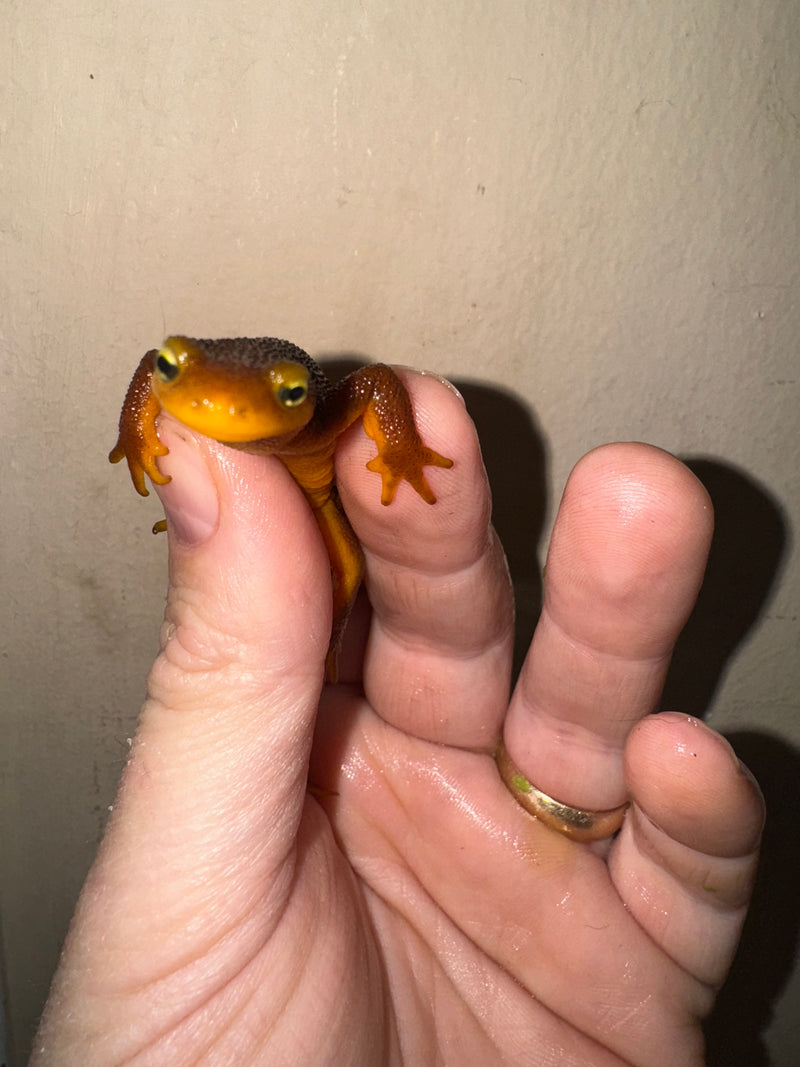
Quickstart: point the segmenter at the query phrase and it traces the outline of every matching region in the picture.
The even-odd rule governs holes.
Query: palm
[[[488,757],[402,737],[356,702],[345,709],[339,699],[335,715],[345,715],[353,746],[339,746],[329,766],[341,765],[343,773],[327,775],[320,801],[330,819],[335,840],[317,811],[308,820],[325,846],[325,861],[340,875],[338,928],[345,942],[329,944],[329,958],[313,956],[319,968],[309,982],[327,982],[325,962],[339,995],[332,1012],[344,1025],[348,1040],[320,1019],[320,1062],[340,1063],[350,1040],[373,1041],[346,1063],[385,1062],[374,1052],[399,1040],[405,1063],[548,1063],[543,1049],[561,1048],[560,1064],[694,1063],[699,1054],[699,1021],[713,1003],[713,986],[725,973],[695,975],[680,963],[703,970],[709,942],[698,946],[693,959],[673,960],[628,911],[611,877],[606,859],[587,848],[558,838],[518,809],[500,784],[493,763]],[[699,917],[677,903],[673,919],[692,928]],[[393,994],[388,1015],[382,1005],[387,989]],[[351,964],[343,977],[342,959]]]

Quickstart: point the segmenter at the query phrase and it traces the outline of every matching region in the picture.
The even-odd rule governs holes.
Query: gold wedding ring
[[[496,763],[503,782],[520,805],[528,812],[550,828],[575,841],[588,842],[604,839],[614,835],[622,824],[628,806],[627,802],[615,808],[602,811],[595,811],[576,808],[562,803],[539,790],[528,781],[511,759],[502,740],[495,754]]]

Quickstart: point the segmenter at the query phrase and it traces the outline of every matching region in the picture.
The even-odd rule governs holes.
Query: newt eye
[[[293,408],[299,406],[306,398],[308,394],[307,386],[301,384],[297,384],[292,386],[286,385],[280,386],[277,391],[277,398],[279,403],[286,408]]]
[[[300,364],[285,360],[270,365],[267,371],[267,376],[275,403],[286,411],[294,409],[307,409],[310,417],[314,404],[310,384],[310,377],[308,369]],[[302,416],[303,412],[298,411],[298,416]]]
[[[175,380],[179,373],[180,369],[177,357],[169,350],[164,348],[158,351],[155,361],[155,372],[161,382],[169,383]]]

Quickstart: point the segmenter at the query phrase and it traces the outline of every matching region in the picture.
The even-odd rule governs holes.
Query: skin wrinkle
[[[406,919],[403,913],[392,904],[386,895],[379,895],[366,879],[364,885],[365,900],[376,935],[385,927],[391,937],[393,949],[402,954],[393,968],[386,966],[386,985],[392,996],[392,1003],[397,1004],[402,1000],[408,1012],[408,1001],[413,1001],[415,1017],[422,1018],[425,1004],[425,990],[429,987],[431,975],[438,960],[418,950],[423,943],[421,936]],[[425,1062],[416,1054],[414,1061],[406,1058],[419,1047],[421,1036],[419,1030],[413,1031],[408,1038],[399,1027],[399,1011],[395,1016],[398,1064]],[[403,939],[396,936],[394,928],[398,917],[403,924]],[[426,1045],[430,1046],[430,1023],[425,1026]],[[390,924],[379,913],[382,907],[392,919]],[[417,939],[412,942],[411,934]]]
[[[170,628],[167,639],[161,649],[164,660],[180,674],[194,675],[204,679],[211,675],[220,674],[232,668],[237,662],[237,658],[233,655],[222,652],[205,656],[201,647],[194,638],[196,633],[191,623],[169,623]],[[207,647],[212,648],[212,642]]]
[[[634,1006],[624,1015],[613,1021],[607,1029],[608,1033],[612,1034],[626,1025],[634,1018],[642,1012],[652,999],[652,994],[647,994],[638,1004]]]
[[[594,724],[586,726],[571,716],[574,704],[585,717],[587,697],[578,686],[570,686],[570,692],[555,694],[559,709],[554,713],[549,706],[548,693],[537,695],[539,687],[524,666],[518,694],[526,717],[539,720],[555,744],[572,744],[576,739],[585,753],[597,752],[616,757],[625,742],[619,728],[637,723],[642,716],[656,710],[660,685],[669,663],[669,656],[626,657],[605,653],[575,639],[554,622],[557,629],[556,639],[575,649],[591,663],[593,675],[608,675],[608,669],[598,668],[597,664],[609,664],[611,674],[597,691],[602,692],[603,707],[632,708],[627,715],[616,712],[612,719],[606,711],[600,723],[605,732],[601,732]],[[620,668],[643,667],[644,677],[636,679],[635,690],[630,691],[631,678],[629,672],[622,671],[623,689],[614,693],[610,685],[620,674]],[[644,697],[646,706],[640,706]]]
[[[260,1043],[263,1049],[271,1039],[289,1004],[296,995],[301,986],[306,967],[317,948],[313,936],[303,939],[306,947],[303,953],[293,954],[294,965],[291,969],[291,979],[280,987],[282,995],[276,1004],[271,1004],[271,1024],[264,1026]],[[228,1022],[227,1030],[232,1029],[233,1023],[244,1014],[260,993],[259,983],[255,982],[251,985],[250,996],[239,1003],[235,1012]],[[270,945],[267,941],[261,948],[260,956],[265,954]],[[243,982],[245,975],[245,967],[239,974]],[[220,1044],[219,1038],[209,1047]],[[222,1036],[228,1037],[226,1032]],[[289,898],[287,895],[287,908]],[[314,925],[310,923],[309,928]]]
[[[309,673],[308,664],[296,678],[288,665],[272,663],[267,667],[254,666],[262,657],[237,655],[226,651],[222,640],[217,647],[221,649],[219,656],[203,658],[201,649],[214,646],[214,642],[198,644],[185,639],[197,632],[195,625],[188,621],[179,624],[170,623],[170,636],[153,665],[148,682],[150,693],[163,706],[179,713],[184,709],[179,705],[196,689],[205,704],[210,704],[224,710],[232,704],[238,709],[247,708],[248,692],[250,705],[255,708],[302,684],[302,677]],[[241,652],[244,646],[236,638],[230,638],[232,647]],[[191,689],[186,683],[187,678],[192,679]],[[217,693],[215,701],[207,699]],[[173,696],[177,691],[178,699]]]
[[[206,614],[219,614],[218,605],[205,605],[204,601],[196,602],[184,597],[179,589],[172,587],[164,624],[167,638],[161,649],[182,672],[195,673],[222,671],[238,664],[245,665],[248,660],[263,661],[265,656],[255,654],[251,642],[252,635],[236,633],[216,627],[206,618]],[[307,667],[298,655],[296,662],[272,661],[263,671],[263,677],[281,677],[290,669],[295,673],[307,673]],[[262,634],[258,635],[263,642],[267,635]]]
[[[579,748],[583,753],[600,755],[607,757],[617,757],[620,747],[616,740],[608,738],[581,724],[558,718],[537,705],[533,705],[529,710],[546,724],[553,748]]]
[[[496,651],[506,651],[509,637],[513,630],[513,623],[495,638],[470,648],[458,644],[455,640],[449,643],[449,647],[433,651],[430,647],[430,637],[421,636],[416,632],[404,632],[385,619],[377,618],[373,623],[389,641],[397,645],[403,655],[409,654],[413,655],[420,654],[438,659],[466,663],[476,661],[487,655]]]
[[[545,603],[542,614],[547,617],[557,632],[562,638],[567,646],[586,653],[589,658],[601,658],[610,662],[624,665],[635,664],[650,664],[661,667],[666,670],[670,662],[672,644],[670,643],[668,652],[658,652],[636,655],[624,654],[597,647],[569,632],[558,620]]]
[[[270,823],[270,832],[265,837],[258,832],[258,825],[248,814],[247,804],[242,807],[241,797],[233,790],[228,797],[224,788],[217,803],[213,803],[203,821],[196,829],[200,839],[210,837],[213,841],[215,826],[221,822],[227,826],[224,852],[220,847],[205,855],[213,865],[210,877],[224,876],[225,867],[219,868],[220,861],[225,861],[231,870],[241,869],[244,863],[263,865],[263,859],[274,847],[274,842],[285,830],[280,824],[286,820],[279,819]],[[272,752],[274,747],[265,736],[260,755],[245,749],[246,759],[261,762],[267,752]],[[301,789],[305,781],[305,768],[291,770],[295,783],[288,781],[290,790]],[[271,878],[285,861],[285,853],[272,858],[267,875]],[[216,740],[208,747],[203,737],[192,742],[192,750],[199,745],[201,752],[207,747],[220,750]],[[206,872],[198,870],[190,881],[205,884],[210,878]],[[210,779],[201,766],[197,775],[199,782],[215,781],[213,772]],[[227,744],[236,739],[236,734],[226,730]],[[230,817],[241,809],[246,813],[239,818]],[[260,890],[257,882],[252,891],[256,898]],[[198,803],[202,812],[203,798],[198,792]],[[242,914],[246,913],[249,903],[242,904]],[[127,776],[128,785],[124,792],[130,789],[130,777]],[[274,908],[274,897],[267,902]],[[219,800],[226,802],[224,808],[220,807]],[[157,776],[164,777],[160,768]],[[233,855],[235,862],[228,860]],[[287,813],[293,809],[287,806]],[[147,752],[153,751],[150,745]]]
[[[251,957],[245,959],[235,975],[226,978],[226,984],[210,992],[206,1000],[196,1005],[181,1019],[172,1021],[169,1027],[170,1047],[181,1042],[180,1030],[201,1017],[207,1016],[209,1007],[216,999],[235,1000],[234,984],[245,982],[248,972],[269,949],[269,940],[261,942]],[[291,980],[281,987],[283,995],[279,1009],[272,1012],[273,1024],[264,1029],[264,1041],[269,1040],[283,1012],[300,986],[304,969],[314,950],[313,938],[308,938],[306,953],[294,955],[295,965],[291,971]],[[223,1030],[203,1046],[203,1051],[207,1052],[220,1044],[231,1032],[237,1019],[241,1017],[260,993],[259,985],[253,982],[248,996],[239,1002],[225,1021]],[[198,1027],[199,1033],[208,1028],[207,1018],[203,1018],[202,1025]],[[147,1047],[155,1047],[164,1035],[160,1034]],[[203,1062],[194,1057],[193,1062]]]
[[[690,967],[687,962],[683,961],[667,948],[667,941],[664,937],[669,922],[651,928],[642,924],[641,929],[653,944],[671,960],[675,967],[687,975],[701,987],[700,993],[705,992],[709,1010],[720,984],[719,980],[713,980],[709,977],[704,977],[698,972],[699,966]],[[637,883],[633,890],[646,905],[651,913],[657,911],[668,920],[669,914],[658,908],[652,899],[652,894],[639,892],[643,887],[641,881],[637,879]],[[708,909],[713,911],[706,900],[705,904]],[[681,886],[676,886],[676,890],[680,890]],[[701,1017],[708,1013],[704,1011]]]
[[[191,594],[192,590],[184,585],[171,585],[162,629],[166,639],[162,645],[162,652],[175,656],[176,650],[171,644],[177,641],[177,652],[185,652],[185,657],[175,662],[181,669],[190,673],[199,670],[211,671],[229,666],[233,663],[242,661],[250,647],[248,642],[243,641],[242,636],[214,625],[210,618],[220,615],[218,604],[208,602],[207,598]],[[226,613],[222,616],[228,620],[231,616]]]
[[[201,946],[184,956],[173,957],[168,968],[155,974],[145,982],[134,982],[119,988],[114,995],[136,994],[163,984],[199,962],[199,957],[207,957],[211,951],[223,947],[229,940],[235,940],[238,933],[245,937],[244,927],[248,924],[259,925],[258,942],[264,940],[264,930],[274,930],[279,924],[290,892],[293,867],[293,856],[288,856],[270,865],[268,876],[272,879],[276,871],[288,863],[287,871],[283,878],[277,879],[268,898],[261,899],[262,893],[255,889],[241,904],[235,913],[226,917],[222,925],[218,924],[213,937],[204,941]],[[206,932],[210,924],[208,918],[209,912],[181,898],[180,908],[204,916],[202,923],[187,923],[176,916],[174,925],[178,925],[182,933],[192,933],[196,928]],[[207,890],[213,876],[207,872],[198,872],[195,887]],[[163,921],[165,914],[162,906],[159,910],[159,920]],[[225,901],[226,907],[236,894],[229,894]],[[218,910],[214,909],[212,896],[210,914],[219,914]],[[275,900],[283,897],[283,901],[276,911]],[[266,842],[260,851],[267,853]],[[213,877],[218,878],[220,873],[215,872]],[[274,912],[274,918],[266,918]],[[256,912],[264,913],[261,918]]]
[[[421,633],[418,625],[405,630],[394,621],[413,614],[404,609],[403,603],[409,596],[398,595],[397,589],[405,589],[404,579],[394,579],[388,596],[383,589],[373,615],[387,634],[394,634],[403,648],[412,649],[421,646],[410,642],[408,638],[413,635],[419,636],[422,641],[430,641],[431,634]],[[496,546],[493,542],[486,551],[473,561],[454,571],[445,571],[442,576],[448,579],[447,586],[455,589],[471,586],[483,567],[491,571],[497,566]],[[487,647],[492,647],[502,640],[508,640],[513,634],[513,611],[502,613],[511,617],[505,618],[490,610],[486,615],[503,626],[503,632],[494,640],[487,642]],[[412,586],[426,586],[425,579],[432,576],[416,568],[406,568],[406,573],[412,573]],[[505,592],[503,588],[493,598],[496,607],[505,607]],[[463,645],[463,634],[460,633],[449,640],[455,652],[458,645]],[[480,646],[476,646],[475,651],[467,651],[466,659],[475,658],[480,654]],[[442,643],[442,631],[437,628],[435,635],[437,642]],[[387,611],[388,604],[397,605],[401,604]],[[425,599],[430,601],[430,592]]]
[[[547,1002],[547,998],[545,995],[544,999],[541,994],[542,991],[537,991],[529,990],[534,997],[538,1000],[551,1011],[555,1011],[557,1009],[555,1007],[551,1008],[551,1007]],[[430,774],[438,774],[440,782],[446,782],[446,779],[443,779],[435,767],[432,771],[429,767],[428,772]],[[571,1021],[569,1025],[575,1026],[580,1032],[585,1034],[585,1030],[573,1021]],[[416,876],[417,880],[421,879],[420,878],[420,873],[421,872],[417,871]],[[504,839],[507,839],[507,835],[501,834]],[[495,955],[491,957],[497,962]],[[501,963],[497,965],[502,967]],[[469,936],[469,935],[465,933],[465,936]],[[459,924],[459,930],[461,927]],[[563,1016],[563,1010],[562,1013]]]
[[[382,635],[391,644],[395,645],[402,656],[411,655],[419,655],[429,659],[454,663],[474,663],[495,653],[501,653],[503,658],[507,658],[509,637],[513,630],[513,624],[509,625],[493,639],[488,638],[469,647],[455,639],[445,641],[438,637],[433,648],[432,637],[409,631],[404,632],[390,621],[379,618],[372,623],[376,628],[376,637]]]
[[[243,755],[238,761],[247,767],[269,742],[273,753],[276,745],[286,748],[294,744],[295,736],[284,737],[281,730],[282,723],[263,714],[270,690],[254,684],[249,693],[243,686],[242,698],[235,706],[238,720],[263,718],[258,750],[250,747],[251,743],[241,739],[236,731],[237,721],[231,718],[230,684],[241,679],[224,678],[214,672],[211,677],[215,684],[209,686],[207,678],[202,680],[211,699],[209,708],[197,712],[198,718],[196,725],[200,730],[185,737],[182,746],[184,755],[193,755],[196,748],[202,749],[204,740],[210,737],[215,748]],[[163,720],[165,729],[169,722],[164,715],[182,719],[188,712],[186,706],[187,691],[192,697],[195,687],[193,683],[190,688],[184,690],[178,701],[162,699],[153,691],[142,712],[146,718],[157,717]],[[217,780],[213,772],[217,761],[206,751],[198,777],[205,781],[205,766],[212,770],[211,781]],[[145,743],[137,732],[131,751],[153,751],[153,739]],[[302,702],[295,700],[292,705]],[[179,731],[180,726],[172,726]]]
[[[397,914],[411,929],[421,944],[426,942],[426,928],[419,921],[421,908],[419,897],[420,893],[428,910],[435,912],[440,918],[436,928],[442,932],[445,927],[450,928],[468,940],[476,952],[480,951],[465,930],[451,921],[443,922],[439,906],[435,899],[420,881],[414,875],[415,897],[404,891],[402,898],[408,908],[402,908],[375,884],[370,881],[366,871],[362,868],[365,890],[381,903],[388,912]],[[433,988],[433,1001],[438,1000],[437,993],[443,980],[447,983],[447,992],[455,994],[462,1005],[494,1048],[499,1051],[496,1042],[481,1024],[488,1017],[479,1015],[473,1003],[462,995],[460,986],[448,971],[445,961],[450,958],[447,953],[437,952],[433,957],[421,957],[427,973],[425,981],[419,981],[419,964],[412,959],[406,959],[417,980],[417,988]],[[437,1063],[448,1063],[445,1057],[447,1042],[443,1042],[441,1027],[437,1025],[436,1032],[438,1036],[435,1049]],[[398,806],[404,807],[398,794],[391,790]],[[373,829],[382,835],[381,828],[373,822]],[[442,936],[435,936],[436,943],[441,944]],[[398,860],[398,869],[402,869],[402,863]],[[409,1062],[409,1067],[415,1067],[415,1063]],[[384,885],[386,880],[382,877],[381,881]],[[434,1019],[438,1014],[433,1010]]]
[[[385,967],[378,948],[370,912],[360,890],[352,893],[352,900],[359,913],[361,920],[366,924],[364,936],[356,939],[361,948],[361,953],[370,972],[378,970],[382,984],[386,983]],[[392,1040],[391,1030],[397,1026],[388,1004],[385,1004],[385,1017],[384,1045],[391,1045]],[[334,863],[341,863],[343,853],[338,848],[326,863],[329,885],[335,889],[332,873]],[[332,898],[332,892],[321,889],[312,894],[313,899],[319,903]],[[314,806],[324,818],[323,807],[309,796],[306,803]],[[330,822],[326,822],[324,829],[335,837],[335,832]],[[315,921],[308,924],[310,929],[315,929],[319,924]],[[351,870],[350,879],[355,885],[355,874]],[[281,1015],[282,1011],[275,1013],[276,1024]],[[369,983],[368,987],[371,992],[374,988],[373,983]],[[353,930],[358,930],[358,924],[353,924]],[[300,970],[305,971],[305,964]]]
[[[632,832],[637,850],[642,858],[651,862],[662,871],[686,893],[691,895],[704,907],[710,906],[715,911],[739,912],[749,897],[754,872],[748,869],[752,865],[750,855],[736,857],[712,857],[713,863],[709,862],[709,856],[685,844],[672,842],[676,847],[664,847],[665,840],[656,841],[653,836],[641,832],[640,821],[648,818],[638,807],[633,817]],[[710,893],[708,887],[721,883],[729,887],[730,900],[716,891]],[[733,880],[731,873],[736,874],[737,868],[742,869],[741,877]],[[733,887],[735,882],[742,882],[741,889],[734,893]],[[663,838],[662,832],[658,831],[659,837]],[[722,872],[725,867],[729,873]]]
[[[225,974],[221,971],[217,985],[209,989],[201,1002],[193,1001],[183,1015],[163,1019],[163,1029],[152,1036],[143,1047],[139,1049],[123,1062],[134,1064],[150,1050],[154,1050],[163,1039],[168,1038],[167,1045],[173,1045],[180,1040],[180,1031],[191,1020],[205,1014],[214,1000],[230,992],[230,985],[240,979],[264,950],[264,943],[259,939],[252,955],[245,958],[234,974]],[[175,984],[171,981],[195,964],[203,963],[204,977],[208,976],[208,951],[221,946],[237,932],[232,928],[198,950],[197,958],[183,961],[170,971],[161,974],[140,986],[132,986],[114,995],[127,996],[151,991],[153,1000],[160,1001],[159,987],[166,984],[168,994]],[[256,995],[258,989],[254,987],[251,997]]]
[[[463,983],[456,982],[445,962],[450,956],[439,951],[434,958],[440,970],[441,975],[447,979],[448,988],[456,992],[459,1000],[479,1026],[480,1029],[499,1053],[499,1046],[485,1024],[492,1016],[488,1013],[478,1014],[476,996],[467,998],[461,991]],[[495,957],[489,957],[492,964],[517,986],[525,989],[535,998],[540,1009],[545,1011],[551,1019],[560,1022],[561,1015],[530,989],[524,985],[502,964]],[[571,1022],[570,1027],[576,1030],[593,1046],[601,1048],[614,1058],[619,1067],[624,1067],[629,1062],[618,1055],[611,1047],[600,1042],[581,1028]],[[483,956],[484,951],[462,924],[454,924],[451,919],[448,924],[453,926],[454,930],[469,941],[478,956]],[[413,922],[411,916],[419,913],[418,902],[409,902],[413,910],[410,914],[405,911],[400,912],[403,918],[412,928],[420,939],[424,939],[422,929]],[[439,912],[439,905],[417,878],[415,883],[433,909]],[[394,904],[378,893],[373,886],[373,891],[388,909],[397,910]],[[435,938],[436,943],[440,944],[441,938]],[[504,1056],[502,1062],[507,1063],[508,1059]],[[610,1032],[619,1027],[610,1027]],[[541,1023],[535,1029],[541,1030]],[[440,1062],[447,1063],[447,1058]],[[408,1067],[416,1067],[413,1063]]]
[[[275,932],[281,928],[289,908],[294,907],[291,885],[286,892],[283,909],[272,924],[272,932],[259,935],[257,942],[257,950],[244,962],[235,975],[227,979],[228,986],[211,993],[205,1001],[172,1026],[173,1030],[189,1025],[194,1017],[199,1019],[208,1009],[215,996],[234,1003],[234,1009],[224,1022],[224,1029],[215,1039],[204,1046],[204,1051],[209,1051],[224,1042],[231,1031],[235,1033],[234,1024],[243,1016],[260,993],[260,983],[253,982],[248,996],[241,1002],[232,987],[234,983],[240,984],[247,981],[249,970],[266,964],[264,958],[274,950],[273,937]],[[307,937],[301,940],[306,947],[303,953],[293,952],[289,978],[283,981],[279,987],[281,995],[277,1003],[270,1003],[270,1025],[265,1026],[260,1044],[264,1046],[271,1040],[277,1027],[282,1024],[283,1016],[292,1000],[301,988],[308,964],[318,949],[314,937]],[[326,864],[328,889],[311,895],[311,899],[320,905],[331,898],[331,888],[334,882],[330,869],[330,864]],[[302,873],[303,864],[293,863],[291,880],[296,883]],[[316,920],[303,925],[310,931],[315,930],[318,924]],[[259,1063],[260,1052],[250,1062]],[[203,1019],[201,1030],[207,1026],[207,1019]],[[180,1040],[180,1035],[176,1032],[173,1036]],[[309,798],[307,802],[314,805],[314,800]],[[204,1062],[193,1058],[192,1062]],[[265,1018],[261,1012],[262,1024]]]
[[[440,969],[434,980],[434,1008],[433,1015],[437,1022],[437,1061],[443,1064],[447,1064],[448,1054],[453,1047],[453,1039],[447,1037],[438,1018],[447,1018],[446,1012],[436,1011],[436,1002],[447,1004],[448,995],[461,988],[455,981],[446,964],[452,965],[452,956],[445,956],[445,963],[439,955]],[[488,1042],[499,1052],[496,1042],[488,1032],[485,1025],[486,1015],[480,1015],[472,998],[468,999],[463,996],[458,996],[461,1003],[478,1030],[484,1034]]]
[[[643,819],[649,825],[653,825],[642,810],[637,805],[633,810],[633,825],[626,827],[614,846],[609,862],[610,875],[622,899],[631,910],[644,933],[685,973],[689,975],[700,985],[706,996],[706,1010],[699,1013],[699,1018],[707,1013],[730,963],[730,957],[737,940],[735,936],[720,937],[720,924],[726,928],[731,922],[738,929],[746,913],[747,893],[738,908],[724,908],[716,895],[702,894],[699,898],[694,894],[692,883],[687,883],[679,870],[659,867],[657,858],[640,849],[641,835],[639,827]],[[676,908],[676,900],[681,902],[677,910],[684,911],[687,901],[699,929],[714,930],[712,940],[716,946],[713,958],[699,959],[690,941],[672,941],[667,936],[669,922],[641,923],[641,914],[631,898],[632,894],[644,903],[650,915],[659,915],[669,920]],[[695,964],[690,966],[688,959],[679,959],[669,947],[670,943],[694,954]],[[744,865],[754,874],[755,855],[723,862]],[[656,865],[660,873],[667,877],[661,881],[653,881],[646,872]],[[674,841],[674,851],[694,852],[690,847]],[[698,919],[698,900],[700,909],[709,916],[710,922]],[[633,849],[632,861],[624,857]],[[658,901],[666,901],[670,907],[661,906]]]
[[[401,576],[410,574],[414,578],[436,578],[460,575],[462,572],[469,573],[484,559],[492,559],[502,552],[495,533],[492,527],[488,527],[481,544],[476,544],[475,549],[466,560],[454,568],[451,562],[445,560],[440,567],[422,566],[418,563],[406,564],[372,548],[365,549],[365,558],[375,565],[382,565],[386,571]],[[430,554],[426,554],[425,561],[430,563]],[[401,585],[402,578],[396,584]],[[502,560],[505,564],[505,555]]]
[[[419,666],[413,676],[405,675],[401,682],[406,696],[415,706],[414,723],[408,723],[408,730],[418,737],[437,743],[447,743],[454,748],[485,753],[494,749],[500,734],[500,720],[507,701],[507,684],[504,693],[493,697],[493,689],[485,690],[480,687],[488,657],[500,660],[499,669],[507,674],[508,656],[504,641],[501,637],[496,646],[488,646],[468,658],[439,653],[424,646],[416,653]],[[387,724],[398,725],[405,717],[403,702],[398,704],[389,690],[381,699],[373,697],[374,710]],[[475,680],[475,686],[467,694],[450,677],[458,664],[477,664],[481,676]],[[483,722],[466,722],[459,718],[459,706],[462,699],[470,700],[472,712],[482,701],[484,706]],[[372,655],[389,655],[380,648],[381,631],[380,623],[376,621]],[[365,677],[368,697],[377,688],[368,669]],[[394,653],[404,655],[410,646],[401,641],[394,644]],[[497,670],[490,662],[486,670]],[[418,679],[416,687],[412,686],[414,679]],[[456,729],[460,737],[452,736]]]

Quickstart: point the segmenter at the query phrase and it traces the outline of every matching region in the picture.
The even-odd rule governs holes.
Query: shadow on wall
[[[677,644],[662,702],[663,707],[701,716],[708,710],[735,650],[761,616],[781,567],[788,534],[780,505],[746,473],[717,460],[684,457],[684,461],[709,491],[715,510],[715,530],[703,585],[696,605]]]
[[[515,594],[516,614],[514,661],[514,678],[520,669],[531,639],[541,607],[542,590],[539,548],[546,517],[547,497],[547,457],[544,438],[528,408],[511,394],[499,389],[470,382],[455,381],[478,431],[485,466],[492,493],[492,521],[505,550]]]
[[[792,971],[800,933],[800,843],[796,831],[796,814],[800,807],[800,754],[776,736],[754,731],[729,735],[738,755],[756,776],[765,795],[768,817],[763,840],[761,861],[753,899],[734,966],[706,1027],[708,1067],[768,1067],[770,1060],[762,1038],[771,1019],[772,1009]],[[707,488],[715,507],[715,531],[704,584],[696,606],[677,645],[661,706],[701,716],[707,711],[736,649],[761,618],[783,563],[789,534],[780,504],[745,472],[716,460],[698,458],[685,461]]]
[[[759,781],[766,800],[767,816],[760,864],[753,899],[731,973],[706,1026],[708,1067],[774,1067],[762,1038],[771,1021],[773,1008],[795,966],[800,928],[800,838],[797,833],[797,813],[800,809],[800,755],[782,740],[769,734],[748,731],[728,735],[734,748]],[[782,1061],[786,1064],[800,1062],[800,1047],[789,1051],[784,1046],[783,1053],[794,1057]]]

